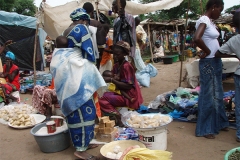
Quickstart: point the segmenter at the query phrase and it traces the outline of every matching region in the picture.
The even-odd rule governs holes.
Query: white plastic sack
[[[150,74],[145,72],[146,73],[142,72],[144,73],[140,72],[136,72],[136,75],[135,73],[137,81],[139,82],[141,86],[148,87],[150,86]]]

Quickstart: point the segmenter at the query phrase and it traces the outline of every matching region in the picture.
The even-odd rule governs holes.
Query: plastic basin
[[[228,158],[231,154],[237,150],[239,150],[240,152],[240,147],[236,147],[238,148],[234,148],[230,150],[225,154],[224,159],[224,160],[228,160]]]
[[[57,152],[67,149],[70,145],[70,136],[68,130],[63,131],[55,134],[47,135],[36,135],[35,133],[41,128],[47,125],[45,124],[47,123],[42,123],[37,125],[33,128],[32,128],[30,132],[34,137],[41,151],[46,153],[50,153]]]

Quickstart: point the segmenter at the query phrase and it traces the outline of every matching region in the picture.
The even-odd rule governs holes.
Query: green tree
[[[34,4],[34,0],[0,0],[0,10],[1,10],[9,12],[17,12],[19,14],[30,16],[34,16],[36,8]]]
[[[240,9],[240,3],[239,5],[235,5],[225,10],[225,13],[229,13],[230,15],[231,11],[238,9],[239,7]]]
[[[30,16],[34,16],[36,11],[36,6],[34,4],[34,0],[16,0],[16,2],[14,6],[14,11],[20,14]]]
[[[0,10],[7,11],[7,12],[11,12],[15,3],[16,0],[0,0]]]
[[[161,10],[157,11],[154,13],[150,13],[146,15],[146,18],[151,18],[155,21],[164,20],[175,19],[184,18],[186,17],[186,13],[188,6],[188,0],[183,0],[183,1],[179,6],[172,8],[168,10]],[[202,10],[200,6],[201,6],[200,0],[190,0],[189,16],[191,19],[195,19],[200,15],[202,14]],[[140,0],[141,3],[148,3],[156,1],[157,0]],[[205,6],[207,2],[207,0],[202,0],[203,11],[204,9],[205,11]]]

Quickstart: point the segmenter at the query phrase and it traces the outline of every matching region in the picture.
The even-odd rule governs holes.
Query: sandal
[[[96,148],[100,145],[97,144],[89,144],[87,150]]]
[[[227,127],[223,128],[222,127],[221,131],[229,131],[229,128]]]
[[[204,135],[205,138],[210,139],[215,139],[215,135],[211,134],[207,134],[209,135]]]
[[[75,151],[74,154],[75,156],[82,160],[97,160],[97,157],[94,156],[89,154],[86,152],[85,151],[81,152],[79,151]]]

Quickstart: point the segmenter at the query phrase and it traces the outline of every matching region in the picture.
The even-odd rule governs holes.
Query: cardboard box
[[[94,130],[94,132],[98,132],[99,130],[99,125],[95,125]]]
[[[104,129],[104,134],[109,134],[113,132],[114,128],[112,127],[107,127],[105,128]]]
[[[105,123],[99,123],[99,128],[105,128]]]
[[[105,129],[104,131],[105,128],[99,128],[98,131],[98,133],[105,133]]]
[[[113,120],[106,122],[105,125],[107,127],[114,127],[115,125],[115,121]]]
[[[105,116],[100,118],[100,123],[105,123],[109,121],[109,116]]]
[[[114,130],[109,134],[105,134],[97,133],[96,135],[96,139],[101,142],[105,142],[110,143],[108,142],[114,141],[116,135],[118,131],[117,127],[116,129],[115,127]]]

